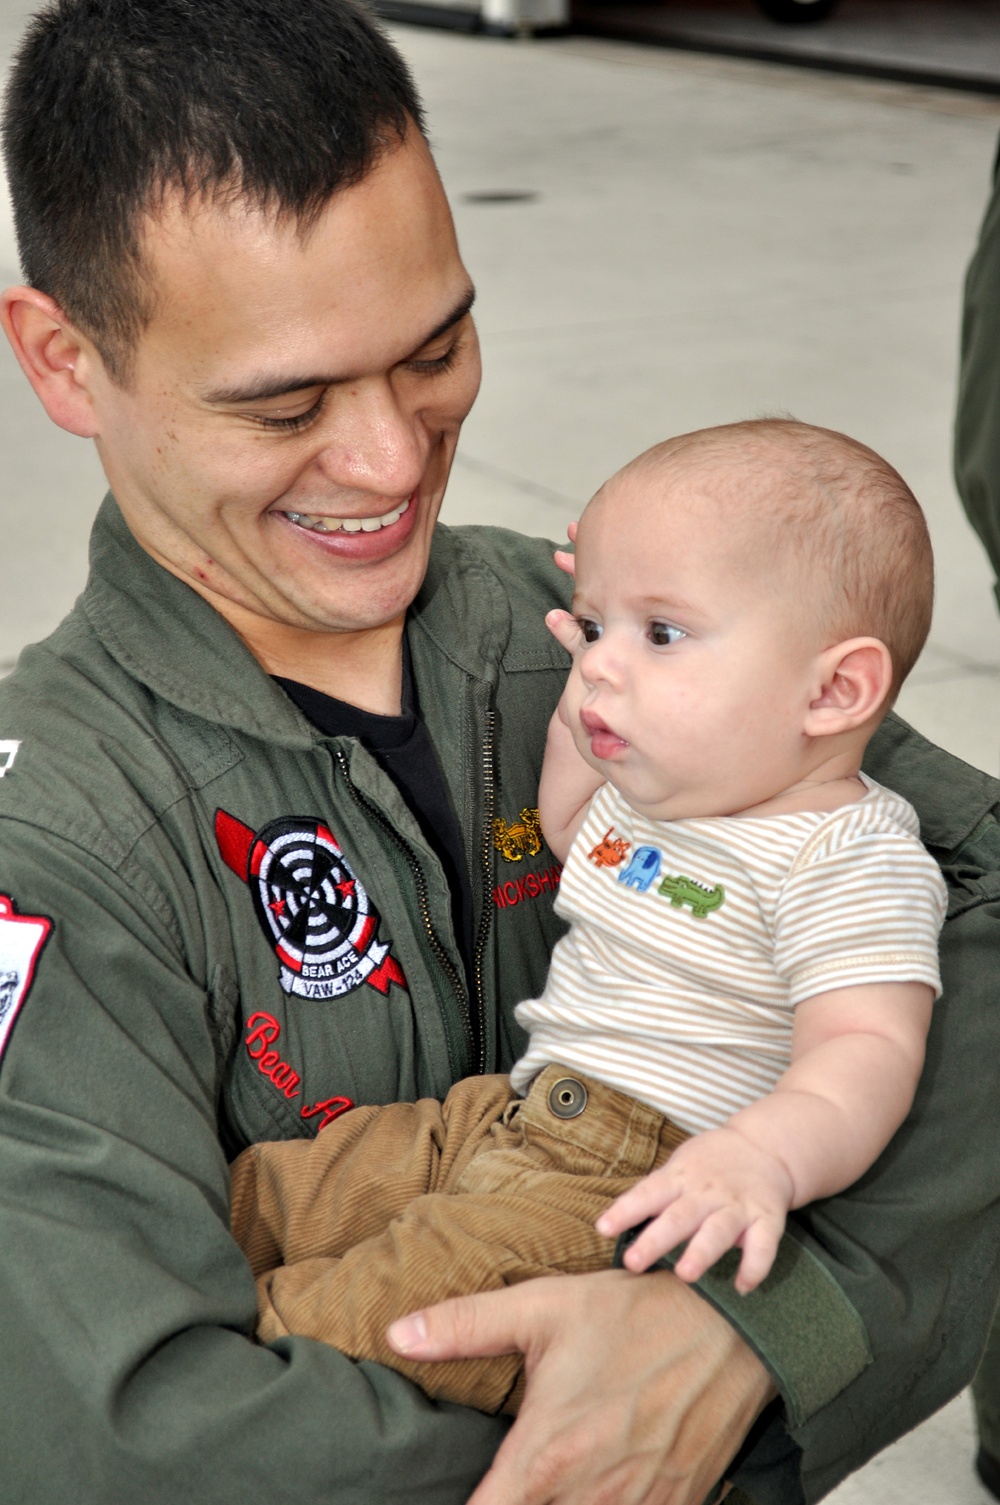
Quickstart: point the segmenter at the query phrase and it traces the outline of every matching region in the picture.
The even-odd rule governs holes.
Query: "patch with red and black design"
[[[380,916],[327,824],[314,817],[286,817],[271,822],[257,833],[221,808],[215,815],[215,834],[223,861],[249,886],[257,919],[278,960],[280,985],[286,994],[312,999],[330,999],[347,995],[366,983],[385,996],[392,984],[406,987],[405,977],[388,944],[378,940]]]
[[[20,1011],[33,985],[40,957],[53,928],[53,922],[49,917],[19,913],[14,900],[8,895],[0,894],[0,1054],[1,1058]]]

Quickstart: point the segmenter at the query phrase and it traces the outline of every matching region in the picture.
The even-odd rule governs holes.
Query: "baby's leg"
[[[456,1085],[443,1105],[432,1099],[349,1110],[323,1129],[317,1138],[263,1143],[250,1147],[232,1164],[231,1228],[257,1276],[278,1265],[338,1255],[357,1242],[376,1235],[409,1204],[461,1170],[512,1098],[507,1077],[472,1077]]]
[[[394,1318],[451,1296],[496,1288],[552,1273],[581,1273],[611,1266],[615,1243],[595,1233],[594,1220],[631,1181],[660,1164],[684,1136],[652,1110],[598,1084],[586,1083],[586,1107],[574,1121],[558,1115],[560,1068],[548,1068],[536,1082],[526,1103],[509,1112],[476,1154],[439,1181],[439,1190],[416,1200],[380,1233],[336,1258],[314,1258],[270,1272],[259,1280],[260,1335],[266,1342],[294,1331],[321,1338],[352,1357],[379,1360],[417,1381],[430,1395],[492,1411],[515,1408],[521,1355],[420,1365],[401,1358],[389,1348],[384,1333]]]

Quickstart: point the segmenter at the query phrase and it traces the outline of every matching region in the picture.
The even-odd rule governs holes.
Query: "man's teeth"
[[[392,525],[408,510],[410,503],[409,499],[382,516],[361,518],[339,518],[327,516],[314,516],[290,511],[285,514],[293,523],[308,530],[323,533],[333,533],[342,530],[349,533],[355,533],[360,531],[373,532]]]

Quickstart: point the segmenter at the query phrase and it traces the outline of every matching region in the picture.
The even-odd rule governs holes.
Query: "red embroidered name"
[[[281,1035],[281,1025],[273,1015],[259,1011],[249,1017],[245,1042],[248,1054],[259,1070],[290,1101],[301,1094],[301,1077],[273,1047]],[[323,1114],[316,1132],[325,1128],[341,1114],[354,1107],[354,1101],[344,1096],[336,1096],[309,1106],[303,1105],[299,1113],[304,1121]]]
[[[524,901],[537,898],[548,891],[553,893],[557,890],[562,869],[562,865],[557,863],[549,868],[530,873],[496,886],[493,890],[493,903],[499,908],[514,907]]]
[[[246,1048],[249,1055],[257,1064],[257,1069],[266,1077],[290,1100],[300,1095],[300,1075],[285,1061],[281,1059],[278,1051],[269,1048],[279,1039],[281,1026],[274,1016],[263,1012],[255,1012],[247,1022]]]
[[[323,1130],[339,1116],[354,1106],[353,1101],[345,1097],[334,1097],[307,1107],[303,1106],[301,1113],[302,1118],[308,1120],[321,1113],[323,1117],[317,1128],[317,1133]]]

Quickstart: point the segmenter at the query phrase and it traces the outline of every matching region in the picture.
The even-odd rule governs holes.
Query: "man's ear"
[[[94,438],[98,430],[86,378],[96,356],[53,299],[35,289],[21,286],[7,289],[0,297],[0,321],[20,365],[49,416],[58,426],[80,437]]]
[[[818,692],[809,704],[804,730],[808,736],[829,736],[853,730],[863,725],[878,712],[890,691],[893,673],[891,656],[885,644],[874,638],[854,638],[836,645],[820,654],[817,667]]]

